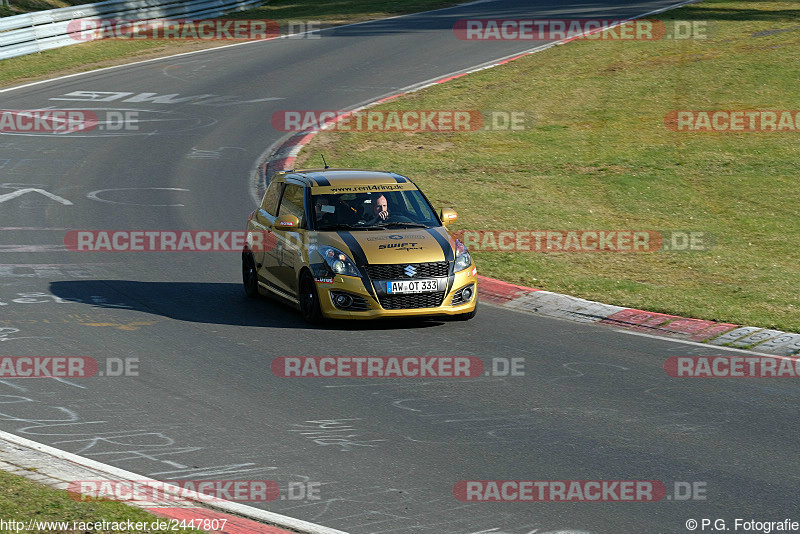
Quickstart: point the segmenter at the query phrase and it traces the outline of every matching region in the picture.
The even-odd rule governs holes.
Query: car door
[[[298,289],[297,273],[301,265],[302,259],[302,249],[307,226],[306,207],[306,187],[300,183],[295,183],[287,180],[281,199],[278,211],[278,217],[289,214],[296,216],[300,221],[300,228],[289,230],[276,230],[275,261],[269,265],[270,278],[274,280],[277,288],[291,296],[296,297]]]
[[[262,234],[254,238],[259,240],[262,246],[252,246],[253,254],[256,263],[259,281],[271,287],[275,287],[276,283],[270,272],[270,266],[276,262],[275,251],[276,236],[273,231],[273,227],[278,211],[279,202],[286,183],[273,181],[269,186],[259,207],[252,220],[252,229]]]

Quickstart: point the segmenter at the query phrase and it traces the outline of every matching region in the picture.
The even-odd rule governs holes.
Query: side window
[[[289,214],[294,215],[300,219],[300,227],[305,227],[304,214],[304,197],[305,189],[299,185],[291,184],[286,184],[284,194],[280,206],[278,216]]]
[[[262,202],[261,208],[274,217],[277,213],[278,203],[284,184],[283,182],[272,182],[269,186]]]

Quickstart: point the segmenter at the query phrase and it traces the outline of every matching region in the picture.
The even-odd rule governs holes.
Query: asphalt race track
[[[261,479],[320,482],[320,500],[259,502],[255,506],[353,533],[443,534],[556,532],[684,532],[689,518],[779,520],[797,510],[798,392],[792,381],[673,379],[664,374],[663,363],[668,356],[727,354],[719,349],[626,334],[606,328],[548,319],[483,305],[476,319],[467,323],[403,322],[307,327],[297,313],[272,301],[250,302],[241,290],[239,253],[98,253],[65,251],[63,237],[70,229],[241,230],[253,206],[248,180],[259,155],[283,135],[269,125],[274,111],[346,109],[417,84],[530,49],[531,42],[464,42],[453,37],[452,24],[462,18],[613,18],[641,14],[671,4],[666,1],[483,1],[456,8],[324,31],[319,39],[275,40],[132,65],[0,93],[0,107],[7,109],[56,108],[139,111],[147,121],[139,132],[101,130],[81,135],[0,135],[0,351],[3,355],[138,358],[139,376],[60,380],[0,380],[0,429],[157,479]],[[269,370],[275,356],[478,356],[490,366],[492,357],[525,358],[525,376],[452,380],[280,379]],[[674,482],[705,482],[706,499],[647,503],[465,503],[452,496],[456,481],[493,480],[660,480],[671,494]]]

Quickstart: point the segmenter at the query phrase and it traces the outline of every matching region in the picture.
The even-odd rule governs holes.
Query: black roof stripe
[[[308,176],[300,173],[288,173],[284,176],[284,180],[293,179],[306,185],[309,186],[313,185],[313,183]]]

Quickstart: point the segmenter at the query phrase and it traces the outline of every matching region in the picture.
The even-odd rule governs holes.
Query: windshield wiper
[[[359,225],[339,224],[331,225],[316,229],[319,231],[325,231],[348,230],[381,230],[385,228],[381,226],[371,225]]]
[[[421,223],[407,222],[391,222],[381,226],[386,227],[394,227],[415,228],[427,228],[429,226]]]

